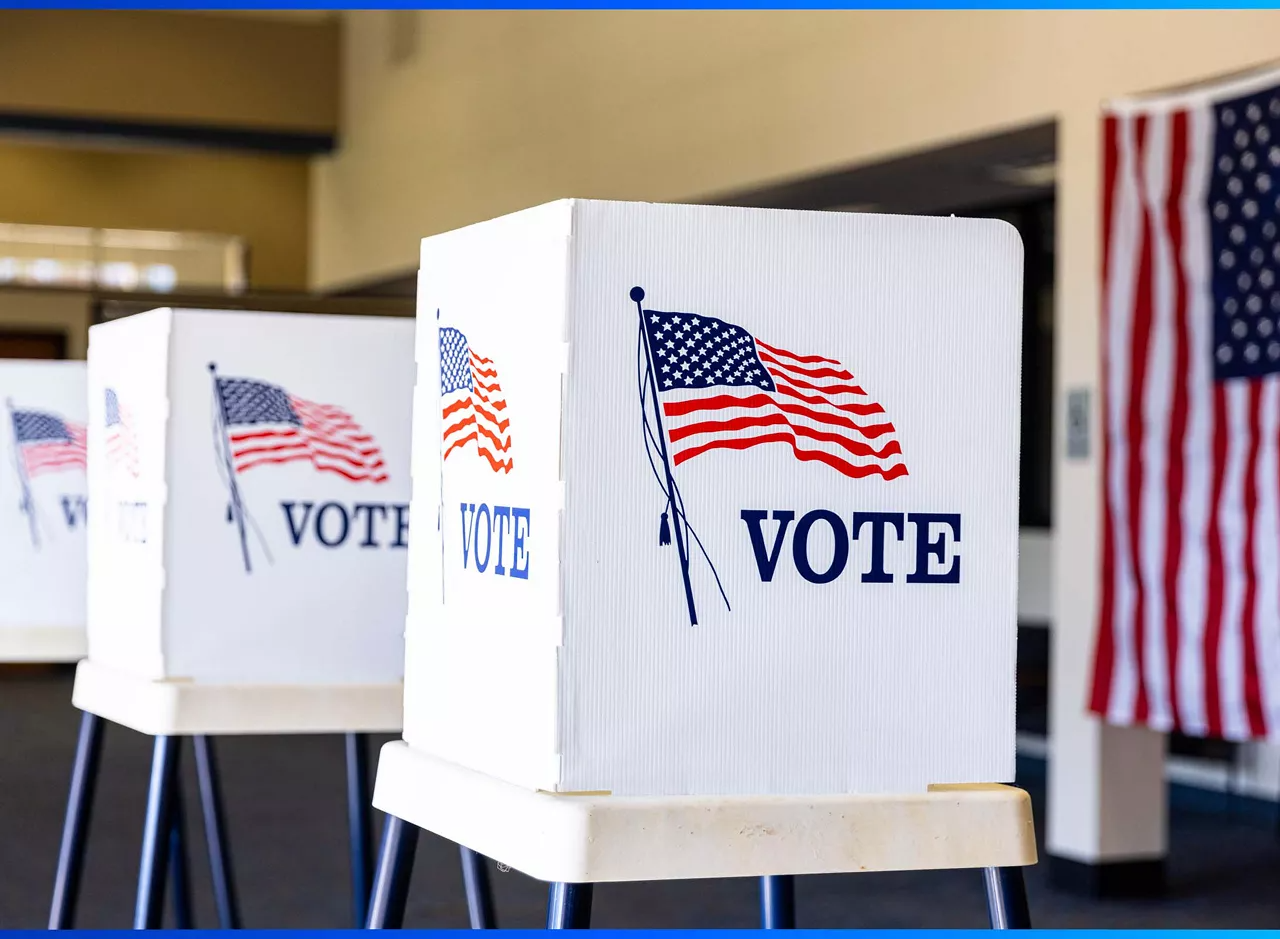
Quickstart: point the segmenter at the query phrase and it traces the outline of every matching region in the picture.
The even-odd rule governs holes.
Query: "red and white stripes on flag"
[[[1112,722],[1235,740],[1280,737],[1280,286],[1280,72],[1173,97],[1116,103],[1104,117],[1102,331],[1103,360],[1102,545],[1099,622],[1090,708]]]
[[[375,483],[387,482],[388,476],[381,449],[371,435],[343,408],[313,402],[290,395],[289,401],[300,420],[300,427],[236,429],[230,435],[234,466],[237,473],[262,465],[307,460],[318,470],[334,473],[354,482],[367,481]]]
[[[25,470],[30,479],[47,473],[76,468],[82,470],[86,468],[87,432],[85,425],[64,421],[64,426],[70,439],[66,441],[43,441],[26,443],[20,448]]]
[[[466,335],[451,327],[442,327],[439,332],[442,409],[442,460],[447,460],[453,452],[474,443],[474,451],[494,473],[510,473],[512,468],[510,420],[506,413],[508,405],[498,377],[497,365],[489,358],[481,356],[472,349]]]

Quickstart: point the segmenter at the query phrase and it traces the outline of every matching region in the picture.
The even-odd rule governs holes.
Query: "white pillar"
[[[1054,507],[1054,589],[1051,652],[1047,842],[1044,848],[1055,881],[1097,893],[1147,892],[1159,887],[1167,844],[1166,790],[1163,774],[1164,736],[1147,730],[1107,727],[1086,711],[1096,629],[1100,559],[1100,270],[1101,138],[1098,100],[1079,100],[1060,113],[1058,126],[1056,379]],[[1088,458],[1067,460],[1064,433],[1067,391],[1087,388],[1092,407]]]

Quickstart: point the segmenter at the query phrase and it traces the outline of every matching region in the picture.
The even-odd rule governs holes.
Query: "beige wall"
[[[0,110],[81,117],[331,133],[336,126],[338,106],[339,25],[328,18],[300,18],[200,16],[158,11],[2,10],[0,18]]]
[[[1279,54],[1280,14],[1273,12],[1008,11],[1004,12],[423,12],[417,57],[399,67],[387,63],[387,14],[369,11],[347,14],[344,33],[343,146],[337,157],[317,161],[314,177],[313,282],[326,286],[413,267],[420,236],[566,195],[673,200],[700,197],[1060,115],[1091,121],[1099,100],[1111,94],[1155,88],[1232,69]]]
[[[304,159],[266,155],[176,150],[77,149],[0,141],[0,222],[205,232],[245,237],[251,250],[251,285],[256,289],[303,289],[307,284],[308,168]]]

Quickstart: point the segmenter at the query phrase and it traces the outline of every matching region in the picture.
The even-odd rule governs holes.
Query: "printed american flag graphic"
[[[23,468],[28,478],[73,469],[85,470],[86,465],[86,426],[69,421],[51,413],[28,410],[13,410],[12,417],[15,441]]]
[[[505,414],[507,405],[499,380],[496,366],[492,360],[481,356],[472,349],[465,335],[453,327],[442,327],[439,331],[443,432],[443,459],[474,442],[477,455],[495,472],[509,473],[512,469],[510,423]]]
[[[317,403],[292,395],[280,386],[257,380],[218,377],[216,386],[234,469],[237,474],[260,466],[301,461],[310,462],[316,470],[338,474],[352,481],[386,482],[388,478],[382,453],[374,439],[342,407]]]
[[[674,467],[712,450],[740,450],[771,443],[787,445],[798,460],[820,462],[851,478],[878,476],[888,481],[908,474],[896,433],[882,406],[872,398],[837,359],[821,355],[797,353],[765,342],[741,327],[715,317],[643,309],[641,313]]]
[[[108,465],[121,470],[134,477],[139,476],[138,447],[131,415],[126,407],[121,405],[117,393],[108,387],[105,391],[106,456]]]
[[[1098,637],[1090,707],[1111,722],[1235,740],[1280,737],[1280,286],[1280,72],[1169,97],[1113,104],[1104,118],[1102,565]]]

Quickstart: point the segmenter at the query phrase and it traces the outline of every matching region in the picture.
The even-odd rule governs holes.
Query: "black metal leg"
[[[85,852],[85,837],[91,817],[101,749],[103,725],[101,717],[85,712],[82,716],[71,778],[71,782],[58,859],[48,928],[52,930],[72,928]]]
[[[470,849],[460,846],[460,854],[471,929],[491,929],[496,927],[487,863],[485,857]]]
[[[382,843],[370,898],[367,928],[372,929],[398,929],[402,927],[408,891],[419,834],[418,828],[395,816],[387,815],[383,830]]]
[[[171,884],[175,929],[190,929],[194,928],[185,824],[180,784],[174,788],[169,835],[169,879]]]
[[[987,895],[991,929],[1031,929],[1031,922],[1022,869],[1018,867],[985,868],[983,872]]]
[[[206,736],[200,735],[192,737],[201,802],[204,830],[208,851],[214,898],[220,929],[241,929],[240,916],[233,878],[229,844],[224,827],[221,793],[213,741]]]
[[[760,878],[761,929],[796,929],[795,906],[795,879],[793,875],[768,875]]]
[[[590,927],[593,885],[589,883],[552,883],[549,888],[546,929],[586,929]]]
[[[345,735],[348,797],[348,821],[349,825],[353,916],[356,928],[362,928],[367,921],[373,862],[371,827],[371,802],[368,778],[368,736],[362,733],[349,733]]]
[[[172,820],[181,737],[158,735],[155,739],[142,848],[134,922],[134,929],[160,928],[163,904],[168,841]]]

